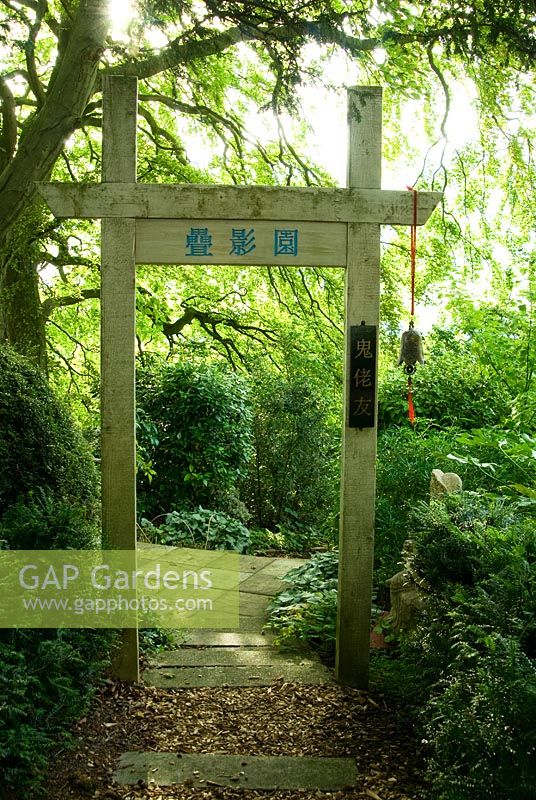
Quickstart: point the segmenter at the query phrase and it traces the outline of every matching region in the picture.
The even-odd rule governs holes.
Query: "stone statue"
[[[431,499],[438,499],[447,494],[460,491],[462,490],[462,479],[455,473],[451,472],[445,473],[438,469],[434,469],[431,474],[430,487],[430,493]]]
[[[395,633],[404,630],[411,630],[415,627],[419,613],[425,603],[427,586],[425,581],[407,567],[395,575],[386,582],[389,587],[391,609],[389,613],[393,621],[392,628]],[[448,494],[462,490],[462,479],[455,473],[445,473],[439,469],[434,469],[431,474],[430,487],[430,496],[432,500],[437,500]],[[408,556],[412,548],[412,540],[407,540],[403,547],[403,555]],[[407,559],[410,564],[412,559]]]

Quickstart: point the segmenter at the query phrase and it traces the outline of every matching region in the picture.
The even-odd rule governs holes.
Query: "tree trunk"
[[[36,266],[37,260],[37,249],[35,239],[35,228],[24,224],[30,215],[24,215],[20,224],[13,226],[5,247],[0,253],[0,341],[8,342],[19,352],[34,361],[43,371],[47,372],[47,364],[45,330],[45,319],[42,311]]]
[[[15,154],[0,175],[0,339],[8,342],[43,367],[44,361],[44,322],[39,295],[35,259],[28,258],[29,252],[18,239],[25,236],[17,224],[32,205],[35,195],[35,182],[47,180],[67,138],[78,128],[86,106],[93,91],[110,21],[107,0],[82,0],[67,33],[51,77],[44,102],[38,112],[24,125]]]

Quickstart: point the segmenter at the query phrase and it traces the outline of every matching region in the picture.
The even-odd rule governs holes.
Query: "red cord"
[[[418,202],[418,191],[413,187],[408,186],[407,189],[413,193],[413,221],[410,232],[410,248],[411,270],[411,319],[413,320],[415,313],[415,283],[416,261],[417,222]]]
[[[418,199],[418,191],[413,187],[407,186],[408,190],[412,191],[413,195],[413,220],[410,231],[410,250],[411,272],[411,326],[413,324],[415,313],[415,288],[416,256],[417,226]],[[415,411],[413,402],[412,381],[411,376],[408,376],[408,394],[407,398],[408,404],[408,417],[411,425],[415,424]]]
[[[415,413],[413,401],[412,384],[412,380],[410,376],[408,376],[408,418],[411,425],[414,425],[415,419]]]

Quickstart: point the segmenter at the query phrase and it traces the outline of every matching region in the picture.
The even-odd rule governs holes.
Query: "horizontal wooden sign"
[[[349,382],[350,391],[349,402],[349,414],[348,427],[353,428],[367,428],[375,426],[377,341],[377,327],[363,324],[358,326],[352,326],[350,330],[350,350],[349,367],[350,371]]]
[[[347,225],[343,223],[243,220],[180,219],[143,220],[136,220],[136,264],[195,264],[248,265],[345,266],[347,259]]]

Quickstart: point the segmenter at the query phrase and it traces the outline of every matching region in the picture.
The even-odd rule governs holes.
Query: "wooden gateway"
[[[336,677],[342,684],[365,689],[368,681],[374,530],[377,379],[377,334],[380,286],[380,224],[411,225],[413,218],[412,192],[381,190],[381,88],[357,87],[348,91],[349,156],[348,161],[348,188],[298,188],[136,184],[137,78],[113,76],[104,78],[102,183],[98,184],[40,184],[40,192],[57,218],[102,218],[101,305],[102,514],[103,536],[108,548],[136,550],[135,317],[136,263],[287,265],[341,267],[346,269],[345,376],[340,529],[339,603],[337,629]],[[138,632],[127,630],[115,668],[120,679],[139,680]],[[418,225],[426,222],[442,195],[423,191],[419,195]]]

